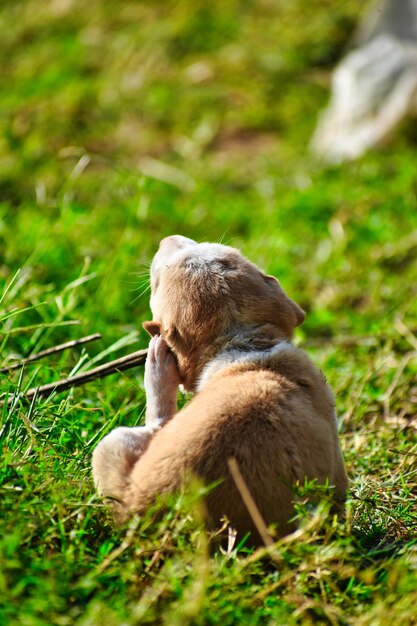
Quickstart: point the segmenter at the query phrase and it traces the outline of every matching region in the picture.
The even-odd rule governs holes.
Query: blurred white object
[[[357,158],[371,148],[382,144],[391,136],[401,121],[407,116],[417,115],[417,0],[385,0],[377,12],[371,15],[361,29],[358,39],[359,47],[348,54],[335,70],[332,81],[332,94],[328,108],[322,113],[311,144],[312,149],[325,160],[336,163]]]

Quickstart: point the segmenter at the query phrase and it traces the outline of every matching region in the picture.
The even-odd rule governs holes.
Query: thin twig
[[[408,327],[400,318],[396,318],[394,322],[394,327],[401,336],[405,337],[410,345],[413,349],[417,350],[417,339],[413,333]]]
[[[0,369],[0,373],[6,373],[38,360],[50,355],[59,353],[67,349],[88,343],[102,338],[99,333],[95,333],[95,334],[54,346],[32,355],[17,362],[9,365]]]
[[[43,396],[47,396],[53,393],[59,393],[73,387],[81,386],[93,380],[105,377],[114,373],[123,371],[144,364],[146,360],[147,353],[147,349],[137,351],[125,356],[101,365],[82,373],[41,386],[32,388],[22,394],[22,398],[30,400],[36,393],[38,397]],[[7,403],[10,404],[14,396],[8,398]]]
[[[230,457],[227,461],[231,475],[254,524],[265,546],[269,547],[274,544],[274,540],[268,530],[265,522],[251,494],[244,480],[239,468],[236,460],[234,457]]]

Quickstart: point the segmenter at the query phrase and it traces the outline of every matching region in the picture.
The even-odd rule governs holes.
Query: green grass
[[[331,518],[324,494],[318,511],[309,510],[299,493],[300,535],[279,542],[272,553],[248,552],[243,546],[230,555],[210,552],[201,521],[201,494],[198,487],[169,501],[168,514],[159,520],[156,508],[118,533],[94,491],[89,470],[92,448],[113,426],[141,423],[145,402],[142,371],[132,371],[27,405],[19,401],[1,407],[0,624],[102,626],[148,624],[232,625],[321,624],[401,626],[417,624],[417,418],[417,179],[414,138],[404,129],[392,144],[354,164],[325,169],[305,150],[319,110],[326,102],[329,71],[344,50],[363,3],[358,1],[292,0],[276,2],[133,2],[4,0],[0,12],[2,79],[0,85],[0,201],[1,363],[7,363],[49,346],[98,331],[103,340],[0,377],[3,393],[45,383],[147,344],[139,322],[150,317],[144,274],[161,237],[177,232],[201,240],[221,240],[236,246],[279,280],[309,314],[296,337],[326,374],[336,396],[342,446],[351,483],[346,520]]]

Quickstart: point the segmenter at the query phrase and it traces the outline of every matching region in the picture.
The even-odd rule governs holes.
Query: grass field
[[[278,542],[273,552],[249,552],[243,545],[229,555],[209,552],[207,535],[201,526],[201,488],[171,499],[168,514],[158,521],[156,508],[118,533],[94,491],[90,474],[91,452],[98,440],[114,426],[141,424],[145,401],[142,369],[134,370],[26,405],[17,398],[1,409],[0,623],[5,625],[114,626],[144,624],[187,625],[269,625],[318,624],[366,626],[417,625],[417,180],[415,132],[407,125],[390,146],[355,163],[326,169],[310,157],[307,147],[319,110],[326,104],[330,71],[343,52],[364,4],[358,0],[229,0],[161,1],[3,0],[0,7],[0,164],[0,199],[1,365],[56,344],[100,331],[103,340],[0,376],[3,394],[52,381],[147,345],[140,323],[149,317],[146,271],[161,237],[175,233],[235,245],[260,266],[279,277],[285,289],[308,313],[296,339],[323,370],[336,395],[342,445],[351,483],[345,521],[331,518],[325,498],[316,511],[305,506],[305,489],[298,494],[299,534]]]

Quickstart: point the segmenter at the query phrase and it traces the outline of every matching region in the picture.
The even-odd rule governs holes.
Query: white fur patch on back
[[[196,392],[201,391],[213,376],[223,369],[238,364],[251,364],[261,366],[271,358],[280,355],[284,355],[298,350],[293,344],[287,341],[282,341],[268,349],[262,350],[247,351],[239,349],[227,349],[221,352],[211,361],[205,366],[201,374],[196,388]]]

